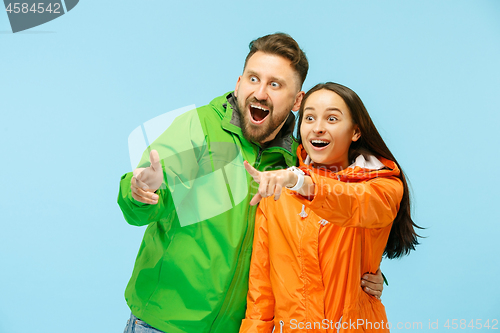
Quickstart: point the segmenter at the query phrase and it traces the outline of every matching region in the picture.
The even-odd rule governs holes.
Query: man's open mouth
[[[310,140],[311,145],[314,147],[319,149],[327,147],[330,143],[331,142],[326,140],[312,139],[314,140]]]
[[[269,109],[267,109],[261,106],[257,105],[250,104],[249,107],[251,117],[254,123],[258,124],[262,123],[269,114]]]

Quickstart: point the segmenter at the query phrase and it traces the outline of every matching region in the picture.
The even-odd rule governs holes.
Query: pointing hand
[[[133,177],[131,181],[131,187],[132,197],[137,201],[148,204],[157,204],[159,196],[154,193],[160,187],[163,182],[163,172],[158,153],[156,150],[151,150],[150,155],[150,166],[145,168],[138,168],[133,171]]]
[[[279,200],[283,187],[292,187],[298,182],[298,176],[294,173],[286,169],[282,170],[271,171],[263,172],[259,171],[253,167],[246,161],[244,161],[244,166],[248,173],[253,177],[254,181],[260,184],[258,192],[250,201],[250,205],[256,205],[263,198],[268,197],[274,194],[274,200]]]

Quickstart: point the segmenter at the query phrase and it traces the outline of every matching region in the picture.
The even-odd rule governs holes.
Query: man
[[[295,120],[291,110],[298,110],[304,93],[301,88],[308,71],[308,63],[304,53],[290,36],[279,33],[262,37],[251,43],[243,73],[237,80],[235,91],[214,99],[210,104],[183,114],[149,147],[151,151],[145,153],[138,169],[122,177],[118,202],[128,223],[135,225],[148,225],[125,296],[132,313],[125,332],[132,332],[135,324],[154,332],[161,331],[172,333],[191,332],[237,332],[245,313],[249,266],[252,247],[255,207],[248,204],[258,190],[243,166],[244,159],[259,170],[280,168],[296,165],[295,146],[291,136]],[[382,289],[380,283],[370,285],[376,290]]]

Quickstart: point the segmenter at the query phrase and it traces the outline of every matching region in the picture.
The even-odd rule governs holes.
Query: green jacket
[[[128,223],[137,226],[148,225],[136,261],[132,276],[125,291],[126,300],[133,314],[155,328],[170,333],[237,332],[245,313],[249,271],[256,206],[250,207],[249,202],[259,187],[243,167],[244,159],[261,171],[296,165],[295,147],[291,138],[291,133],[295,119],[292,113],[278,136],[264,148],[243,138],[234,96],[230,93],[214,99],[210,104],[190,111],[176,118],[172,125],[147,149],[157,149],[162,161],[165,183],[157,192],[159,199],[157,205],[140,204],[131,197],[130,184],[132,173],[125,174],[121,179],[118,203]],[[149,151],[145,151],[139,166],[149,166]]]

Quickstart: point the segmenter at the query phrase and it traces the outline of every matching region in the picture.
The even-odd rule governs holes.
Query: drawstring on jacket
[[[328,224],[329,222],[330,224],[330,222],[324,219],[323,219],[318,222],[318,223],[324,226]]]
[[[302,210],[298,215],[302,217],[302,218],[306,218],[308,215],[305,211],[305,205],[302,205]]]

